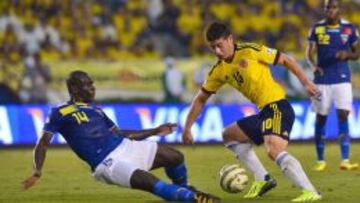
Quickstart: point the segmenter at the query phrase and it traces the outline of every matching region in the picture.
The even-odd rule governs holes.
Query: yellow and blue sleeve
[[[358,31],[357,27],[353,26],[352,29],[352,35],[350,37],[349,41],[351,45],[354,45],[358,43],[359,39],[359,29]]]
[[[55,134],[55,133],[59,131],[60,126],[59,121],[60,120],[60,116],[56,109],[51,109],[51,110],[45,122],[43,129],[43,131]]]
[[[309,31],[308,37],[308,41],[315,42],[316,42],[316,36],[315,32],[316,26],[312,27]]]

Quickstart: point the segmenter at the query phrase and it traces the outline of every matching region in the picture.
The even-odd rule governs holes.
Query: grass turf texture
[[[26,191],[21,188],[20,182],[31,174],[32,156],[32,149],[0,149],[0,202],[116,202],[133,203],[148,202],[162,202],[162,200],[148,193],[111,186],[94,181],[86,164],[81,161],[67,148],[49,148],[43,172],[43,176],[36,186]],[[287,202],[300,194],[300,190],[296,188],[286,179],[282,176],[278,167],[266,157],[264,147],[256,147],[257,153],[264,164],[278,181],[278,187],[261,198],[254,200],[248,200],[242,199],[243,193],[235,194],[230,194],[222,191],[219,185],[218,172],[223,165],[231,163],[238,163],[233,154],[221,145],[186,147],[174,146],[184,153],[188,167],[191,183],[200,189],[217,195],[222,198],[224,202],[259,202],[263,203],[272,202]],[[334,143],[326,145],[326,157],[328,161],[328,169],[324,172],[316,172],[311,170],[315,162],[315,148],[310,142],[305,144],[292,144],[288,150],[298,158],[312,181],[321,192],[324,198],[321,202],[359,202],[360,196],[360,171],[339,171],[339,164],[340,158],[338,145]],[[360,161],[360,143],[352,143],[352,153],[353,161]],[[162,169],[153,172],[159,177],[167,180]]]

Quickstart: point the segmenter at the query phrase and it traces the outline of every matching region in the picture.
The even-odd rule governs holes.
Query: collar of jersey
[[[89,104],[88,103],[80,102],[70,101],[70,104],[73,104],[77,106],[88,106]]]
[[[331,29],[339,28],[340,26],[340,24],[334,25],[329,25],[328,23],[327,27]]]
[[[89,103],[78,102],[74,102],[75,105],[80,106],[87,106],[88,104]]]

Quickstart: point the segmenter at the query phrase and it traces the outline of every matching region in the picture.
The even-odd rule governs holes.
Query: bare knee
[[[241,143],[245,143],[249,141],[248,137],[245,134],[241,129],[236,123],[234,123],[232,124],[223,130],[222,135],[224,143],[227,143],[232,141],[236,141]]]
[[[349,113],[349,111],[340,109],[337,109],[337,116],[339,121],[343,122],[347,120]]]
[[[172,166],[177,166],[182,163],[184,162],[184,156],[180,151],[173,149],[172,161],[171,162]]]
[[[179,151],[173,148],[169,147],[165,145],[159,145],[158,148],[157,154],[156,154],[152,169],[155,169],[161,167],[175,167],[184,162],[184,155]]]
[[[165,146],[165,149],[167,149],[163,151],[163,155],[165,159],[165,167],[175,167],[184,162],[184,155],[179,151],[173,148]]]
[[[266,147],[266,153],[269,158],[274,161],[276,160],[276,158],[281,151],[277,150],[276,146],[268,146],[270,147]]]
[[[270,137],[266,137],[265,140],[265,145],[266,153],[270,159],[272,159],[274,162],[278,156],[281,152],[285,151],[288,143],[287,141],[282,139],[282,138],[276,136],[272,136]]]
[[[225,129],[224,129],[222,133],[223,141],[226,143],[232,141],[234,141],[234,139],[229,130],[227,128]]]
[[[152,192],[153,190],[154,185],[158,182],[159,179],[157,177],[150,173],[139,169],[137,169],[132,175],[130,178],[130,184],[131,188],[136,189]]]

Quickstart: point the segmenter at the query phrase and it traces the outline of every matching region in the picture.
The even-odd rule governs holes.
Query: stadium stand
[[[204,29],[211,21],[220,20],[228,23],[238,39],[263,43],[281,50],[287,50],[298,59],[303,59],[307,33],[311,25],[321,18],[321,0],[269,0],[265,1],[261,0],[210,0],[206,1],[196,0],[87,0],[11,0],[0,2],[0,82],[7,85],[15,92],[19,92],[23,85],[22,79],[25,71],[24,62],[26,58],[39,54],[44,64],[59,61],[74,60],[79,61],[92,60],[117,61],[142,58],[159,60],[170,55],[177,57],[206,57],[209,53],[203,34]],[[344,9],[349,12],[344,13],[345,17],[356,24],[360,25],[360,16],[356,14],[360,7],[359,1],[344,0]],[[355,83],[360,83],[360,77],[354,76]]]

